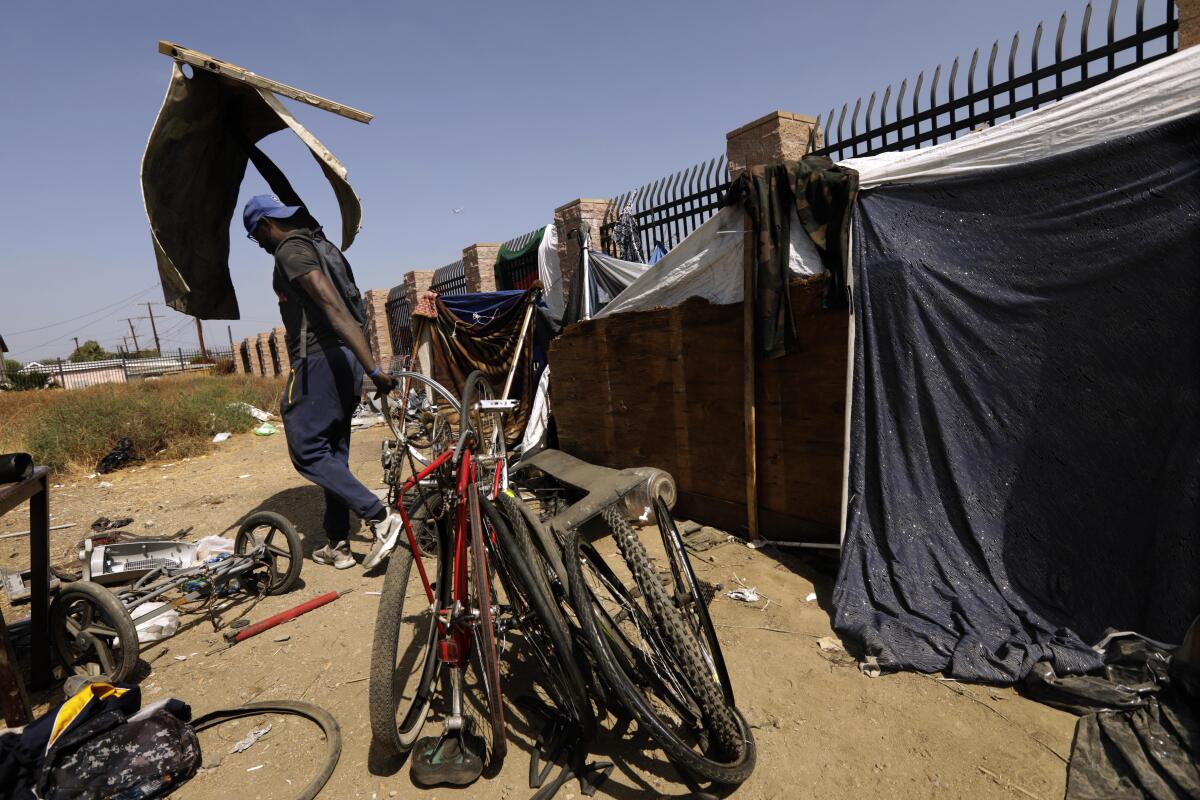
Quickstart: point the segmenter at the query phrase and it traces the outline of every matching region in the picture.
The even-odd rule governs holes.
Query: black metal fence
[[[13,388],[22,389],[51,388],[77,389],[107,383],[124,383],[139,379],[184,373],[228,374],[233,371],[233,354],[228,350],[210,349],[206,351],[178,349],[174,352],[167,350],[152,354],[145,353],[133,354],[119,353],[110,358],[96,361],[76,362],[60,359],[41,362],[30,362],[8,376]]]
[[[411,320],[411,311],[403,284],[399,284],[390,290],[385,305],[385,310],[393,354],[393,368],[398,367],[406,362],[413,354],[413,341],[410,328]]]
[[[464,262],[461,259],[436,270],[431,283],[430,290],[440,295],[454,295],[466,293],[467,288]]]
[[[965,82],[960,80],[960,60],[953,60],[945,86],[941,85],[943,66],[937,65],[925,95],[925,72],[919,73],[908,96],[909,80],[902,80],[893,105],[891,85],[884,90],[881,100],[872,92],[862,118],[863,98],[842,106],[840,113],[833,109],[817,119],[816,126],[822,135],[820,147],[813,136],[813,152],[836,160],[935,144],[998,123],[1083,90],[1175,51],[1178,22],[1174,0],[1159,0],[1154,4],[1165,12],[1162,16],[1146,21],[1146,0],[1137,0],[1130,32],[1119,37],[1118,27],[1127,27],[1129,20],[1120,18],[1119,0],[1110,0],[1103,44],[1089,44],[1093,12],[1092,2],[1087,3],[1080,22],[1078,52],[1072,56],[1063,53],[1068,30],[1068,14],[1060,16],[1054,42],[1052,63],[1040,65],[1044,25],[1039,23],[1034,33],[1028,57],[1028,70],[1019,71],[1020,34],[1014,34],[1007,52],[1005,76],[999,81],[996,70],[1000,49],[999,39],[993,43],[982,76],[977,77],[981,51],[974,50],[965,73]]]
[[[495,277],[497,290],[527,289],[539,278],[538,261],[539,246],[531,246],[536,238],[539,243],[545,227],[540,227],[504,243],[500,252],[502,256],[507,252],[511,253],[520,252],[518,257],[496,262]]]
[[[621,214],[627,209],[631,212],[644,259],[649,257],[658,243],[668,251],[718,210],[721,197],[729,185],[728,164],[722,155],[613,198],[607,217],[601,226],[599,241],[600,248],[611,255],[622,256],[614,234]]]

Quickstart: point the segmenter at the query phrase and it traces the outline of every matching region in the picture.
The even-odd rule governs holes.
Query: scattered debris
[[[156,601],[146,603],[138,607],[138,616],[162,608],[162,612],[151,618],[136,625],[137,638],[139,643],[147,643],[157,641],[171,637],[177,632],[179,625],[179,611],[167,607],[167,603]]]
[[[229,753],[241,753],[253,746],[256,742],[272,730],[272,724],[268,723],[262,727],[251,730],[247,735],[236,743],[234,745]]]
[[[15,538],[31,534],[29,530],[24,530],[0,536],[0,540],[5,539]],[[72,527],[77,523],[73,523],[73,522],[52,526],[48,529],[52,531]]]
[[[817,645],[819,654],[834,665],[841,666],[853,666],[857,664],[856,660],[845,649],[841,642],[833,637],[825,636],[817,639]]]
[[[367,591],[363,593],[366,595],[375,596],[380,596],[382,592],[378,591]]]
[[[114,520],[101,516],[94,521],[90,527],[92,531],[99,533],[125,527],[134,522],[133,518],[122,518]]]
[[[181,656],[175,656],[173,657],[175,661],[186,661],[188,657],[180,655]]]
[[[276,643],[281,643],[286,642],[290,640],[290,635],[285,634],[275,637],[272,641]]]
[[[215,435],[212,440],[213,443],[220,443],[226,441],[233,435],[229,432],[220,432]]]
[[[242,474],[237,477],[240,479],[246,479],[251,477],[251,475],[249,474]]]
[[[133,441],[128,438],[121,438],[110,452],[102,458],[96,469],[97,473],[104,474],[118,470],[132,463],[144,460],[133,453]]]
[[[260,764],[253,767],[247,768],[246,772],[250,772],[258,770],[264,767],[266,765],[262,764]]]
[[[275,426],[268,422],[264,422],[252,430],[254,434],[260,436],[266,436],[273,435],[279,431]]]
[[[236,408],[261,422],[266,422],[275,419],[275,415],[269,412],[265,411],[247,403],[242,402],[230,404],[230,407]]]
[[[759,601],[760,597],[755,587],[732,590],[726,593],[729,598],[749,603],[754,603]]]
[[[807,602],[812,602],[817,600],[817,596],[815,592],[811,592],[806,595],[805,600]]]
[[[102,481],[97,484],[98,488],[105,489],[110,488],[114,485],[110,482],[106,481]]]

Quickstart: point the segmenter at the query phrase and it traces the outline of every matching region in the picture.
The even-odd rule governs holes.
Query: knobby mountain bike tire
[[[468,485],[468,518],[471,556],[469,608],[478,614],[474,628],[476,643],[476,653],[479,661],[488,718],[492,731],[491,751],[486,762],[489,770],[494,770],[507,754],[506,733],[493,609],[493,590],[487,555],[478,484],[473,482]]]
[[[379,601],[373,637],[369,685],[369,713],[373,738],[391,752],[398,755],[408,752],[419,737],[428,715],[441,671],[436,645],[438,634],[434,607],[429,604],[418,574],[413,568],[413,556],[406,536],[391,553]],[[449,605],[451,560],[440,556],[448,551],[448,535],[443,525],[434,520],[436,551],[429,560],[436,568],[430,579],[437,581],[435,607],[440,608]],[[406,618],[405,603],[410,589],[415,586],[416,592]]]
[[[484,496],[479,500],[486,518],[494,528],[502,565],[501,580],[506,581],[510,600],[525,607],[518,609],[519,624],[529,646],[545,673],[542,685],[558,706],[574,720],[583,739],[588,741],[595,735],[595,720],[587,690],[588,685],[579,666],[569,629],[543,572],[542,561],[535,551],[522,519],[513,524]]]
[[[584,576],[584,569],[603,577],[616,594],[621,595],[627,607],[621,613],[629,617],[638,617],[640,612],[632,604],[632,597],[623,588],[594,549],[581,543],[578,532],[567,533],[564,544],[564,562],[579,619],[597,665],[604,678],[645,732],[661,747],[670,760],[699,779],[729,785],[736,785],[745,781],[754,769],[756,751],[749,725],[735,709],[732,714],[735,729],[744,743],[739,755],[732,759],[710,756],[711,748],[700,753],[676,732],[674,723],[662,717],[652,704],[649,695],[656,695],[664,706],[681,709],[680,699],[673,697],[668,684],[673,675],[659,682],[657,671],[637,664],[637,643],[627,640],[611,619],[606,619]],[[703,712],[697,706],[692,723],[699,725]],[[665,647],[649,634],[647,645]],[[677,714],[686,725],[687,708]],[[641,625],[654,624],[648,620],[642,620]]]
[[[665,589],[644,546],[622,512],[617,507],[611,506],[602,513],[610,528],[615,542],[644,597],[646,603],[673,653],[703,713],[718,753],[732,761],[737,760],[748,743],[739,728],[734,711],[726,699],[719,673],[714,669],[711,657],[706,657],[699,639]]]
[[[700,644],[708,666],[714,676],[720,683],[727,702],[731,707],[735,706],[732,685],[717,635],[709,614],[707,602],[688,556],[686,546],[667,505],[661,498],[655,498],[655,515],[674,582],[679,609],[690,625]]]

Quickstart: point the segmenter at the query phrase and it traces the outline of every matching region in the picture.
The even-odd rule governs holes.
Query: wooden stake
[[[755,233],[750,215],[744,212],[743,263],[744,281],[743,316],[744,405],[746,493],[747,528],[750,540],[759,539],[756,435],[756,387],[755,376],[756,358],[755,335]]]
[[[371,114],[301,90],[297,88],[260,76],[240,66],[219,60],[206,54],[166,41],[160,41],[158,47],[159,52],[196,68],[200,68],[254,87],[287,97],[359,122],[368,123],[374,118]]]

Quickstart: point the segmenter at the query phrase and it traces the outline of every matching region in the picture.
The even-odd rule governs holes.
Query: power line
[[[78,320],[112,308],[132,300],[159,286],[160,284],[156,283],[132,295],[123,299],[78,316],[57,322],[41,326],[19,331],[12,331],[7,334],[9,336],[15,336],[47,329]]]
[[[110,318],[122,312],[123,307],[119,307],[102,316],[87,323],[82,327],[64,334],[54,337],[39,344],[31,346],[22,346],[21,351],[34,351],[53,343],[72,336],[76,333],[82,332],[86,328],[102,321]]]

